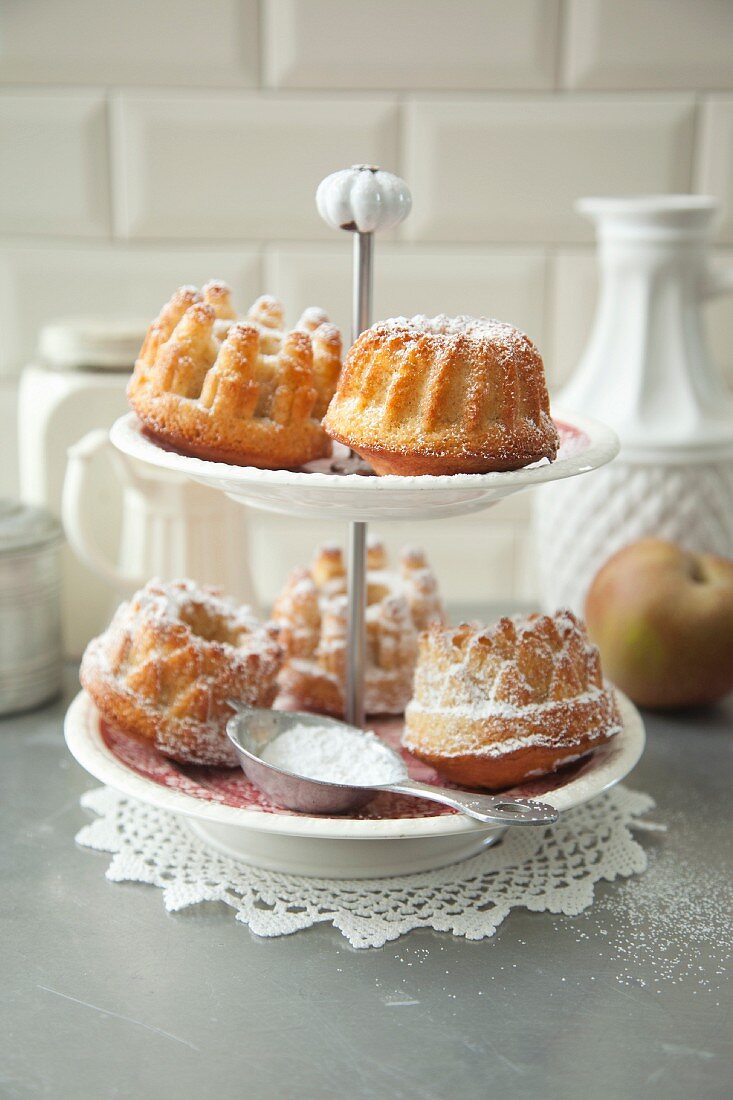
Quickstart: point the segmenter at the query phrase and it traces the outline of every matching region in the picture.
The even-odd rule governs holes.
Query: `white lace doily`
[[[174,912],[203,901],[222,901],[236,910],[236,918],[260,936],[288,935],[321,922],[331,922],[355,948],[379,947],[416,928],[429,928],[476,940],[492,936],[514,906],[575,916],[593,904],[595,882],[642,873],[648,864],[645,851],[633,837],[630,829],[651,827],[637,819],[655,806],[650,796],[618,786],[607,794],[562,815],[558,824],[550,829],[511,828],[500,844],[471,859],[437,870],[396,878],[361,880],[329,880],[283,874],[251,867],[218,854],[195,837],[175,816],[104,787],[88,791],[80,804],[100,816],[80,830],[76,838],[82,846],[115,854],[106,872],[109,881],[147,883],[161,888],[166,909]]]

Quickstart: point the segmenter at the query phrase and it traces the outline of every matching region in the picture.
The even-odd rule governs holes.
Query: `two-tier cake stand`
[[[516,471],[444,476],[364,476],[358,470],[359,459],[337,443],[332,459],[315,462],[298,471],[264,470],[202,460],[163,449],[144,434],[134,414],[123,417],[112,427],[111,440],[122,452],[143,462],[187,475],[245,505],[290,516],[332,520],[338,516],[349,523],[347,721],[363,726],[363,691],[365,662],[366,534],[368,523],[453,517],[480,511],[525,488],[591,471],[613,459],[619,447],[614,432],[597,421],[568,412],[552,410],[562,439],[558,457]],[[195,822],[196,831],[222,850],[261,865],[311,874],[369,876],[400,873],[439,865],[473,854],[493,839],[491,828],[456,816],[414,821],[321,821],[245,811],[221,812],[229,808],[215,805]],[[370,166],[359,166],[327,177],[318,188],[317,203],[321,215],[332,226],[354,234],[354,339],[371,323],[372,272],[375,232],[397,225],[410,212],[411,198],[404,181]],[[561,810],[588,799],[626,774],[639,758],[643,744],[643,726],[633,707],[623,699],[624,730],[612,752],[598,751],[599,763],[558,791],[541,795]],[[371,842],[358,853],[359,841],[397,841],[391,852],[381,844],[379,856]],[[122,776],[113,777],[96,760],[98,776],[119,787]],[[192,811],[174,799],[168,806],[185,814]],[[333,840],[348,842],[339,851]]]

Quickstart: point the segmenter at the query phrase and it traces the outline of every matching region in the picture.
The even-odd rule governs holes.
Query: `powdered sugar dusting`
[[[566,731],[559,737],[550,733],[531,730],[514,737],[504,737],[499,740],[471,747],[472,755],[496,758],[532,747],[554,748],[559,744],[568,744],[569,739]],[[518,708],[513,711],[509,708],[495,707],[490,704],[483,708],[460,707],[439,710],[441,717],[467,719],[474,722],[487,721],[498,717],[519,720],[529,712],[535,717],[556,707],[557,703],[544,703],[532,708]],[[448,758],[466,753],[466,744],[457,738],[452,744],[449,740],[441,745],[441,755]],[[585,703],[590,703],[600,694],[588,692],[570,704],[578,709]],[[420,713],[428,715],[436,712],[412,702],[408,709],[412,717]],[[420,745],[418,741],[413,741],[408,733],[405,738],[407,748]],[[610,728],[607,737],[620,732],[621,726]],[[579,757],[566,758],[567,764]],[[584,736],[588,731],[581,727],[580,733]]]
[[[200,587],[188,580],[163,583],[155,579],[119,607],[107,631],[89,643],[81,664],[81,680],[104,714],[155,742],[159,750],[179,760],[210,764],[234,763],[235,756],[225,734],[225,723],[232,713],[227,700],[235,698],[251,705],[270,705],[274,699],[282,655],[275,626],[258,622],[248,607],[238,607],[216,588]]]
[[[118,609],[108,629],[108,633],[133,628],[144,621],[164,625],[185,622],[197,611],[201,611],[212,625],[218,622],[221,636],[210,639],[229,646],[233,637],[259,632],[263,628],[248,606],[238,604],[216,587],[198,584],[186,578],[166,583],[154,577],[128,601],[123,602]]]
[[[269,742],[261,754],[261,759],[269,764],[294,774],[326,782],[341,784],[373,786],[394,782],[406,776],[406,768],[400,759],[394,754],[372,732],[325,726],[296,724]]]
[[[727,866],[706,868],[682,855],[678,841],[651,846],[647,872],[641,879],[627,882],[598,897],[594,913],[562,921],[575,936],[578,943],[592,945],[605,970],[614,968],[616,982],[622,986],[644,989],[659,995],[668,985],[689,986],[693,995],[718,993],[727,973],[728,961],[733,950],[733,925],[730,918],[733,907],[733,891]],[[666,814],[670,838],[684,822],[673,814]]]
[[[568,746],[587,738],[589,716],[598,724],[597,734],[608,737],[620,731],[621,723],[612,690],[603,683],[598,650],[589,640],[582,623],[569,611],[561,610],[551,617],[534,615],[502,618],[493,628],[483,629],[474,624],[463,624],[455,629],[429,630],[422,637],[413,698],[406,711],[406,746],[418,749],[435,736],[435,746],[444,757],[460,756],[469,750],[475,754],[494,758],[530,747]],[[426,730],[431,716],[441,721],[438,735]]]
[[[427,334],[434,337],[445,337],[447,343],[460,336],[465,336],[480,344],[490,344],[492,348],[509,354],[519,348],[534,347],[527,336],[511,324],[493,318],[464,315],[450,316],[442,314],[431,317],[419,314],[409,318],[402,316],[387,319],[374,325],[371,331],[389,336],[394,334],[421,337]]]
[[[276,627],[258,622],[248,605],[238,606],[215,587],[198,585],[187,579],[166,583],[153,579],[130,599],[120,605],[105,633],[90,643],[84,655],[83,665],[87,672],[119,680],[123,687],[132,663],[138,666],[142,660],[152,667],[184,646],[201,655],[206,647],[220,647],[225,660],[239,671],[249,655],[257,655],[262,678],[271,678],[279,669],[280,657]],[[215,670],[207,671],[205,662],[199,660],[196,675],[200,688],[212,693],[217,675]],[[212,715],[210,719],[213,735],[218,738],[221,732],[221,717]],[[182,635],[171,645],[171,630],[181,629]],[[135,652],[135,642],[144,642],[144,653]]]

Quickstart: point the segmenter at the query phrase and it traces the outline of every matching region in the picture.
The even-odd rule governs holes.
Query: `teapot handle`
[[[707,269],[701,288],[701,298],[706,299],[712,298],[727,293],[733,292],[733,265],[721,268],[715,268],[711,267]]]
[[[118,453],[110,442],[108,431],[95,428],[68,449],[68,460],[62,492],[62,519],[68,542],[82,562],[111,586],[127,595],[144,584],[144,579],[128,575],[107,559],[92,535],[89,520],[89,496],[87,492],[88,475],[92,462],[97,455],[106,453],[127,480],[127,471],[120,461]]]

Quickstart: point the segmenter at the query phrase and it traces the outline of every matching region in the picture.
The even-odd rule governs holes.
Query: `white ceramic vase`
[[[558,405],[600,418],[616,430],[621,442],[620,455],[612,464],[583,477],[547,485],[535,496],[533,532],[542,604],[548,610],[564,605],[582,613],[587,591],[598,568],[617,549],[645,535],[661,535],[693,548],[733,557],[733,397],[709,355],[703,337],[701,307],[706,298],[733,289],[733,270],[714,272],[709,265],[708,252],[716,207],[715,200],[704,195],[580,199],[578,209],[596,222],[601,284],[594,324],[585,353],[571,381],[558,396]]]

